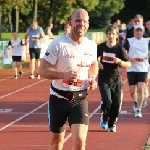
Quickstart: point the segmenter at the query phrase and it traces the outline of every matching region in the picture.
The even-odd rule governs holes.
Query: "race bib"
[[[76,79],[78,80],[74,81],[63,80],[63,86],[72,90],[79,90],[82,84],[83,80]]]
[[[32,40],[37,40],[38,39],[38,35],[32,35]]]
[[[114,63],[113,60],[115,56],[115,54],[111,53],[106,53],[104,52],[103,54],[102,61],[108,63]]]
[[[145,60],[141,58],[135,58],[133,59],[137,62],[143,62]]]

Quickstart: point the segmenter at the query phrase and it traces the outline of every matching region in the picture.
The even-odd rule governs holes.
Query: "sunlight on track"
[[[1,131],[12,125],[17,122],[28,116],[33,113],[47,104],[49,103],[47,102],[45,103],[44,103],[38,107],[28,113],[27,113],[21,117],[12,122],[1,128],[0,127],[0,131]]]
[[[2,96],[0,96],[0,99],[11,95],[15,93],[19,92],[25,89],[38,84],[47,80],[48,79],[43,79],[45,80],[40,80],[40,81],[32,84],[25,87],[21,88],[20,89],[15,91]]]
[[[14,78],[13,74],[12,76],[9,76],[5,78],[1,79],[0,78],[0,82],[8,79]],[[23,72],[23,75],[29,73],[29,71],[27,72]]]

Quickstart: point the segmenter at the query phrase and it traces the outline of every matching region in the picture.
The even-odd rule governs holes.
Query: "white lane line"
[[[2,81],[15,77],[13,76],[8,76],[8,77],[1,79],[0,80],[1,81]],[[29,73],[29,71],[27,72],[23,72],[23,75],[27,73]]]
[[[21,88],[20,89],[15,91],[2,96],[0,96],[0,100],[1,99],[5,97],[9,96],[13,94],[21,91],[25,89],[38,84],[47,80],[48,79],[43,79],[45,80],[40,80],[40,81],[32,84],[25,87]]]
[[[90,115],[89,118],[93,117],[93,115],[97,113],[97,112],[100,108],[100,104]],[[72,133],[68,134],[64,140],[64,143],[68,141],[67,140],[72,136]],[[123,81],[123,84],[125,84],[128,80],[127,79]]]
[[[51,145],[28,145],[30,144],[26,145],[13,145],[9,144],[5,145],[6,144],[0,144],[1,147],[6,147],[4,146],[8,147],[9,146],[14,147],[18,146],[16,147],[37,147],[35,148],[40,147],[49,147]]]
[[[44,103],[38,107],[28,113],[27,113],[19,118],[8,124],[1,128],[0,127],[0,131],[1,131],[7,128],[17,122],[28,116],[33,113],[47,104],[49,103],[47,102],[45,103]]]

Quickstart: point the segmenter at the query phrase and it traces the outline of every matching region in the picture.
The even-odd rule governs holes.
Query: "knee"
[[[131,92],[131,96],[134,100],[136,98],[137,94],[135,92]]]
[[[137,91],[138,93],[139,94],[145,93],[144,92],[145,89],[141,87],[139,87]]]
[[[50,150],[58,150],[63,149],[63,142],[61,140],[55,139],[51,139],[50,144]]]
[[[84,138],[81,138],[79,137],[75,139],[74,146],[74,150],[81,150],[85,147],[86,143]]]

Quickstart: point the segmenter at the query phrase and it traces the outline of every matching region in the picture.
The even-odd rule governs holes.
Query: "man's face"
[[[138,24],[143,24],[143,19],[139,17],[135,18],[134,19],[135,25]]]
[[[140,28],[136,28],[138,29],[134,30],[134,34],[135,38],[140,39],[143,37],[144,32],[145,31]]]
[[[31,26],[33,30],[37,29],[37,22],[35,22],[31,24]]]
[[[12,34],[13,38],[13,39],[17,39],[18,34],[15,32]]]
[[[107,36],[109,42],[111,43],[115,42],[118,37],[118,33],[117,33],[116,29],[112,29],[114,30],[108,31],[106,36]]]
[[[89,27],[89,17],[87,12],[83,11],[79,11],[77,12],[72,16],[71,21],[71,32],[77,37],[83,37],[87,31]]]

